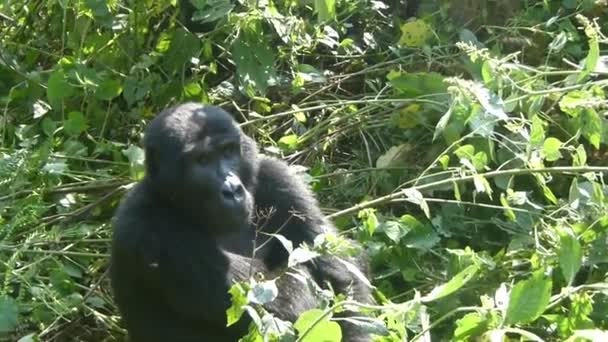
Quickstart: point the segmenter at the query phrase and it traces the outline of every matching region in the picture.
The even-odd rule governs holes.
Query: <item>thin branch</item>
[[[488,178],[500,176],[519,175],[523,175],[535,173],[576,173],[578,174],[590,172],[597,172],[608,173],[608,167],[595,167],[589,166],[587,167],[554,167],[534,169],[517,169],[494,171],[459,177],[455,177],[417,186],[410,187],[398,192],[394,192],[388,195],[383,196],[370,201],[358,204],[349,208],[338,211],[328,216],[330,219],[350,214],[366,208],[375,207],[389,202],[402,197],[407,190],[417,190],[419,191],[435,189],[449,184],[470,182],[477,176]]]

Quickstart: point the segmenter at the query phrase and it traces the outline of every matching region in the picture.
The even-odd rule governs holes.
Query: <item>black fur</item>
[[[121,205],[115,218],[112,252],[111,281],[116,301],[132,341],[235,341],[246,333],[250,319],[246,315],[234,326],[226,327],[226,309],[231,305],[228,290],[234,281],[249,279],[249,271],[272,273],[284,268],[288,255],[276,239],[259,238],[256,243],[263,246],[253,259],[252,250],[255,229],[281,233],[296,246],[303,242],[311,244],[318,233],[335,230],[323,216],[312,194],[284,162],[258,154],[256,144],[241,131],[229,115],[217,107],[188,103],[164,110],[148,126],[144,140],[147,172],[145,178],[133,188]],[[368,303],[371,299],[369,288],[346,270],[335,257],[322,257],[299,269],[323,287],[327,282],[338,292],[350,292],[356,300]],[[305,285],[284,275],[279,283],[279,297],[266,308],[281,319],[294,321],[301,312],[316,307],[317,299]],[[368,336],[349,323],[342,322],[344,341],[371,341]],[[364,256],[352,261],[367,275],[367,263]],[[259,220],[254,220],[254,212],[272,213]],[[241,146],[234,149],[234,140]]]

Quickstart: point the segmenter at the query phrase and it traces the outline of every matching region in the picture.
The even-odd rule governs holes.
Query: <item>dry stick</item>
[[[471,181],[477,176],[488,178],[499,176],[518,175],[523,175],[533,173],[565,173],[569,172],[574,173],[599,172],[608,172],[608,167],[554,167],[534,169],[515,169],[486,172],[462,177],[451,178],[418,186],[411,187],[375,199],[370,201],[355,205],[351,207],[332,214],[328,215],[329,219],[350,214],[366,208],[378,206],[389,202],[402,196],[406,190],[418,190],[418,191],[434,189],[452,183],[462,183]]]

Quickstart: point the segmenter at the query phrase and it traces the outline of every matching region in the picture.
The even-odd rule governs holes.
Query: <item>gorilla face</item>
[[[253,198],[250,192],[252,188],[251,179],[254,166],[254,161],[247,157],[247,152],[256,148],[242,145],[253,144],[243,134],[230,116],[220,108],[197,106],[193,109],[185,105],[182,110],[159,114],[149,125],[145,139],[148,175],[152,184],[160,195],[166,197],[170,204],[182,210],[186,216],[202,224],[214,234],[228,233],[240,230],[251,221],[253,207]]]

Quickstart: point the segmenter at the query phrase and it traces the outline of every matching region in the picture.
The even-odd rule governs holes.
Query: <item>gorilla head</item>
[[[161,113],[150,123],[145,133],[145,140],[147,179],[149,186],[170,205],[195,221],[205,223],[205,227],[215,234],[229,233],[240,230],[251,221],[253,202],[254,180],[257,167],[257,157],[256,146],[252,139],[243,134],[231,116],[220,108],[191,103],[186,103]]]

